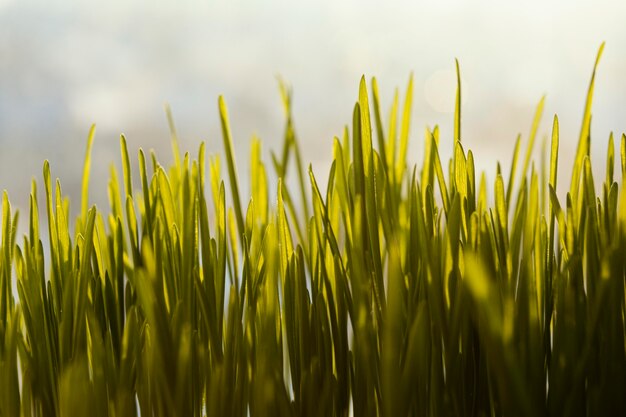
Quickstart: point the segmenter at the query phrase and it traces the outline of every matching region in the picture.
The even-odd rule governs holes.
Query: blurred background
[[[254,133],[263,140],[265,159],[270,167],[269,149],[280,150],[285,123],[276,78],[280,75],[294,87],[294,114],[304,159],[311,162],[320,182],[324,182],[332,153],[331,141],[350,120],[361,74],[378,78],[385,116],[389,110],[395,86],[400,88],[402,101],[410,72],[414,74],[413,113],[409,153],[412,161],[421,161],[425,126],[441,125],[443,159],[451,154],[455,82],[454,57],[460,60],[463,84],[462,141],[477,154],[477,169],[486,170],[492,182],[497,159],[508,169],[517,133],[527,139],[536,103],[546,93],[547,99],[536,150],[550,133],[553,114],[559,114],[561,129],[560,184],[569,182],[569,170],[578,137],[586,93],[597,49],[603,40],[607,43],[597,76],[592,127],[592,150],[597,182],[602,177],[609,131],[626,132],[626,2],[603,0],[584,2],[568,0],[509,2],[480,0],[416,2],[330,1],[197,2],[191,1],[99,2],[97,6],[86,2],[0,0],[0,188],[8,189],[13,205],[20,209],[25,220],[31,178],[37,177],[41,194],[42,161],[50,159],[53,177],[60,177],[64,193],[72,197],[74,214],[78,208],[80,180],[86,139],[91,123],[98,125],[93,151],[91,201],[104,208],[108,203],[106,188],[111,162],[120,167],[119,134],[125,133],[134,160],[139,147],[154,148],[163,164],[172,161],[164,102],[171,105],[183,149],[196,155],[200,141],[206,141],[208,154],[223,154],[217,107],[217,95],[224,94],[229,107],[243,192],[247,194],[249,140]]]

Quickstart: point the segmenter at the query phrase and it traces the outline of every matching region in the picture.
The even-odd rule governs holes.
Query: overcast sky
[[[597,79],[592,134],[596,171],[601,173],[609,131],[626,132],[626,1],[447,1],[417,2],[351,2],[313,1],[215,2],[200,6],[198,2],[127,2],[39,2],[0,0],[0,188],[8,189],[13,203],[25,211],[31,177],[41,178],[41,166],[46,157],[69,195],[77,199],[85,141],[91,123],[97,124],[92,173],[94,180],[93,203],[107,204],[105,186],[111,161],[119,165],[119,133],[125,133],[134,157],[138,148],[155,148],[163,162],[171,161],[164,102],[171,104],[184,149],[196,153],[200,141],[206,141],[209,153],[222,153],[216,96],[224,94],[229,107],[239,163],[244,167],[252,133],[264,139],[264,154],[279,147],[284,123],[276,80],[279,74],[293,86],[295,119],[305,158],[312,162],[321,179],[325,178],[331,152],[331,141],[350,120],[361,74],[378,79],[386,115],[396,86],[403,94],[410,72],[414,74],[414,104],[411,135],[411,159],[421,160],[424,126],[441,125],[444,158],[452,148],[452,115],[454,95],[454,57],[460,61],[464,89],[462,139],[475,152],[478,168],[493,173],[496,159],[507,167],[517,133],[527,138],[535,105],[544,93],[548,96],[540,136],[549,135],[553,113],[559,113],[562,133],[562,163],[559,173],[566,175],[577,140],[586,91],[598,45],[607,42]],[[245,181],[247,168],[242,168],[240,178]]]

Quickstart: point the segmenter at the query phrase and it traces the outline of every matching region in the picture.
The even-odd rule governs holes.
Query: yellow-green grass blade
[[[496,178],[495,189],[495,197],[496,211],[499,224],[500,227],[505,233],[508,228],[508,217],[506,208],[506,204],[504,192],[504,185],[503,181],[502,176],[498,175]]]
[[[592,173],[590,157],[585,157],[583,167],[584,167],[583,176],[583,190],[586,201],[585,205],[591,218],[587,220],[592,222],[589,227],[598,234],[598,224],[597,199],[595,193],[595,187]],[[597,236],[598,240],[599,236]]]
[[[223,285],[218,285],[219,280],[224,276],[216,274],[217,255],[214,248],[214,240],[210,237],[209,222],[209,218],[207,208],[207,203],[204,194],[204,188],[201,184],[199,188],[199,235],[201,246],[202,274],[195,280],[195,284],[199,301],[199,305],[202,310],[205,317],[205,324],[208,326],[211,345],[214,353],[220,360],[222,356],[220,327],[219,322],[222,316],[223,308]],[[217,290],[218,286],[222,288],[222,293],[218,297]],[[198,181],[203,184],[202,175]]]
[[[407,85],[401,123],[398,154],[396,162],[396,170],[395,175],[396,185],[398,186],[402,183],[402,179],[406,169],[406,162],[408,147],[412,109],[413,93],[413,75],[411,74]]]
[[[468,236],[466,204],[468,197],[468,179],[466,159],[464,151],[460,142],[456,142],[454,157],[455,165],[454,171],[455,175],[455,188],[459,197],[460,211],[460,219],[463,234],[461,238],[463,240]]]
[[[590,139],[591,113],[592,104],[595,85],[595,79],[596,71],[605,45],[604,41],[600,46],[597,54],[587,94],[583,116],[583,120],[579,137],[575,159],[571,177],[570,192],[572,196],[572,200],[577,204],[581,178],[581,172],[583,168],[583,160],[585,156],[589,156],[590,150]]]
[[[495,191],[495,207],[497,223],[496,234],[496,238],[499,243],[498,247],[502,271],[507,278],[510,277],[509,272],[510,273],[508,252],[509,244],[508,221],[508,215],[506,205],[504,187],[504,183],[501,175],[496,176]]]
[[[363,162],[363,173],[365,181],[369,181],[370,176],[373,172],[373,161],[372,154],[373,150],[372,143],[372,137],[370,116],[368,94],[364,75],[361,79],[359,87],[359,92],[360,136],[354,136],[361,143],[361,155]],[[370,184],[366,182],[365,187],[369,186]]]
[[[351,223],[352,225],[352,200],[349,188],[347,176],[347,170],[345,164],[344,151],[338,138],[334,138],[333,155],[336,166],[335,181],[335,191],[340,204],[343,216],[343,221],[348,242],[352,242]]]
[[[421,178],[422,192],[425,193],[427,186],[433,187],[433,164],[431,160],[432,150],[431,151],[432,141],[432,134],[429,128],[426,126],[424,133],[424,158],[422,167]]]
[[[150,188],[148,181],[148,175],[146,171],[146,165],[145,156],[143,150],[139,148],[139,168],[141,180],[143,196],[143,204],[146,222],[145,226],[148,232],[148,236],[150,236],[153,229],[154,217],[154,204],[153,199],[151,195]]]
[[[121,134],[120,139],[120,145],[122,158],[123,168],[123,176],[126,196],[133,196],[133,189],[131,173],[131,168],[128,150],[127,147],[127,142],[125,136]]]
[[[58,256],[59,252],[57,236],[57,232],[56,217],[53,210],[50,170],[49,162],[45,160],[43,170],[44,184],[46,196],[46,204],[49,234],[50,248],[50,255],[52,267],[52,272],[51,281],[54,282],[61,279],[61,274],[59,262],[60,261]],[[59,298],[55,300],[60,306],[60,294],[57,293]]]
[[[555,115],[554,117],[552,131],[551,147],[550,162],[550,171],[549,184],[556,190],[557,185],[558,163],[559,141],[559,126],[558,117]]]
[[[474,156],[472,151],[468,149],[466,162],[467,188],[468,215],[470,214],[475,210],[476,204],[476,178]]]
[[[261,158],[261,141],[255,138],[253,138],[251,146],[251,168],[250,172],[251,180],[252,198],[254,202],[256,222],[261,225],[265,225],[268,220],[268,190],[266,170]]]
[[[506,200],[505,198],[507,212],[509,208],[514,187],[516,170],[518,160],[519,156],[519,152],[521,139],[521,135],[518,135],[516,141],[513,153],[509,178],[506,193]]]
[[[240,272],[239,265],[240,261],[239,252],[239,248],[237,244],[238,241],[242,241],[241,245],[245,247],[245,234],[238,238],[238,231],[235,219],[234,210],[229,206],[227,214],[227,230],[230,244],[228,245],[231,251],[230,253],[231,257],[230,269],[236,289],[240,290],[239,280]]]
[[[536,108],[531,128],[526,153],[524,160],[524,164],[521,173],[522,178],[526,177],[534,146],[534,145],[542,115],[545,103],[545,94],[540,100],[536,107]]]
[[[82,222],[86,222],[86,219],[89,201],[89,196],[88,191],[89,181],[91,162],[91,153],[93,144],[93,140],[95,135],[95,129],[96,127],[94,123],[90,129],[88,136],[83,168],[82,184],[81,189],[81,216]]]
[[[547,148],[547,136],[544,136],[541,146],[540,157],[540,213],[545,215],[548,201],[547,188],[549,181],[549,172]]]
[[[225,288],[225,280],[227,260],[228,257],[226,232],[226,216],[225,193],[224,183],[222,182],[219,189],[219,196],[217,201],[216,219],[218,260],[215,272],[219,285],[216,289],[216,294],[221,297],[222,305],[224,300],[223,296]]]
[[[110,177],[108,185],[108,193],[109,203],[111,211],[110,215],[113,219],[122,218],[124,212],[122,207],[121,193],[119,184],[117,171],[114,165],[112,163],[110,166]]]
[[[218,102],[223,137],[224,149],[225,149],[229,176],[230,186],[232,193],[235,214],[237,225],[238,237],[237,241],[241,242],[242,237],[245,230],[244,221],[240,197],[235,158],[227,107],[224,98],[220,95]]]
[[[334,256],[341,256],[341,254],[333,228],[331,220],[329,218],[328,208],[323,199],[311,166],[309,168],[309,175],[313,193],[312,193],[315,199],[316,205],[315,207],[321,207],[321,211],[319,215],[321,219],[316,218],[317,223],[322,223],[322,228],[325,233]],[[320,243],[323,244],[323,237],[320,235]],[[345,230],[349,230],[347,225]],[[319,229],[319,233],[323,232]]]
[[[165,228],[169,230],[173,226],[176,224],[177,216],[176,203],[174,199],[174,194],[168,176],[164,170],[161,167],[157,172],[157,177],[158,189],[162,211],[162,215],[161,219]]]
[[[551,145],[549,177],[550,209],[550,214],[549,237],[547,257],[548,268],[547,275],[550,281],[552,278],[552,273],[554,269],[554,259],[555,251],[554,247],[555,237],[555,225],[556,213],[553,202],[556,201],[558,204],[558,199],[557,199],[551,195],[555,192],[557,186],[559,139],[559,125],[558,118],[555,114],[553,121]]]
[[[299,241],[304,243],[306,241],[304,232],[300,224],[299,218],[298,211],[294,203],[290,193],[289,188],[283,186],[282,190],[283,196],[282,194],[283,201],[286,205],[287,209],[292,220],[292,223],[295,229],[296,235],[298,237]],[[279,178],[284,179],[284,174],[280,174],[282,168],[279,167],[276,160],[274,158],[274,165]]]
[[[303,211],[305,220],[310,217],[308,198],[306,193],[304,165],[302,159],[293,121],[292,110],[292,90],[279,76],[279,89],[283,103],[286,118],[285,139],[282,158],[280,164],[272,152],[274,163],[277,168],[278,176],[284,179],[286,175],[288,162],[292,148],[295,158]],[[293,218],[296,230],[300,230],[297,216]],[[291,205],[290,200],[286,191],[285,195],[286,201]]]
[[[461,141],[461,80],[459,64],[458,59],[455,59],[456,79],[457,83],[456,90],[455,104],[454,119],[454,139],[455,143]]]
[[[69,228],[68,215],[64,209],[64,204],[61,189],[60,182],[57,178],[55,192],[56,202],[56,209],[55,214],[56,216],[57,234],[56,238],[58,242],[59,255],[59,259],[62,272],[66,272],[71,265],[72,254],[70,249],[71,243],[69,233]]]
[[[376,125],[376,129],[378,144],[378,151],[381,157],[385,164],[385,169],[389,176],[389,174],[393,168],[393,166],[389,164],[389,160],[386,154],[386,144],[382,122],[378,85],[377,81],[374,76],[371,81],[372,94],[373,100],[374,116]]]
[[[281,180],[279,178],[277,196],[277,205],[278,203],[277,211],[278,217],[277,221],[279,242],[281,275],[284,281],[286,279],[289,262],[293,252],[293,243],[289,226],[286,216],[283,197],[283,185]]]
[[[437,178],[444,210],[447,216],[450,205],[449,197],[446,184],[441,162],[439,155],[438,147],[434,134],[431,137],[431,162],[434,168]]]
[[[176,170],[180,172],[181,168],[181,159],[180,148],[178,142],[178,136],[173,117],[170,105],[166,103],[164,107],[170,132],[171,147],[174,158],[174,166]]]
[[[305,220],[306,219],[310,218],[309,200],[307,195],[305,183],[305,178],[304,167],[301,155],[298,141],[294,132],[293,141],[293,145],[298,175],[299,185],[302,203],[302,208]],[[297,217],[294,216],[294,224],[296,221]]]
[[[211,185],[211,189],[215,208],[217,211],[217,207],[219,200],[219,194],[222,181],[220,167],[220,160],[218,156],[210,157],[209,164],[209,174]]]
[[[4,330],[8,328],[12,313],[14,303],[13,301],[12,278],[11,268],[13,249],[13,244],[12,240],[13,232],[13,227],[11,215],[11,207],[8,196],[8,193],[4,190],[2,198],[2,255],[0,275],[0,336],[3,336]],[[0,344],[5,341],[0,339]]]
[[[620,159],[622,163],[622,182],[626,181],[626,134],[622,134],[622,138],[620,141],[619,154],[620,152]]]
[[[80,348],[79,344],[81,335],[84,330],[85,322],[84,317],[87,306],[87,300],[86,295],[89,282],[88,278],[90,274],[91,262],[91,256],[93,249],[93,235],[96,212],[95,206],[89,209],[87,221],[85,227],[85,235],[78,238],[83,242],[78,273],[78,285],[76,289],[74,301],[75,320],[73,321],[72,336],[73,343],[72,348],[72,356],[76,354]]]
[[[468,189],[467,180],[467,176],[466,159],[464,151],[462,146],[460,142],[456,142],[455,147],[454,160],[455,166],[454,170],[455,176],[455,187],[456,191],[460,196],[462,198],[466,198]]]
[[[386,148],[387,164],[391,168],[389,175],[392,179],[394,184],[397,184],[396,172],[397,144],[398,138],[397,125],[399,102],[399,92],[397,87],[394,92],[394,98],[389,113],[389,122]]]
[[[363,163],[365,187],[364,191],[365,201],[365,218],[368,230],[369,247],[374,275],[374,289],[379,308],[383,308],[385,300],[380,246],[378,209],[376,201],[376,194],[378,191],[376,172],[374,164],[375,157],[372,145],[372,136],[368,98],[366,83],[364,77],[362,77],[359,90],[360,118],[361,123],[360,138],[355,136],[356,141],[361,141]]]
[[[609,187],[613,182],[614,175],[615,153],[615,148],[614,143],[613,132],[611,132],[609,138],[607,150],[606,169],[606,183]]]

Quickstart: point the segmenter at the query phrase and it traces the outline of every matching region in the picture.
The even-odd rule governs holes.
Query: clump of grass
[[[251,142],[250,176],[251,196],[241,196],[226,103],[220,96],[219,102],[229,186],[222,180],[219,157],[210,158],[208,176],[203,143],[196,158],[180,153],[171,122],[175,164],[167,169],[139,150],[139,171],[132,173],[125,138],[121,136],[122,175],[111,169],[108,212],[89,207],[88,184],[93,128],[88,140],[80,211],[72,229],[70,205],[45,162],[43,194],[48,230],[40,230],[38,188],[32,183],[28,234],[17,242],[17,220],[5,192],[2,201],[2,243],[0,255],[0,416],[406,416],[545,416],[626,415],[626,389],[626,195],[614,178],[626,178],[626,135],[620,138],[621,173],[615,174],[614,138],[610,137],[604,185],[596,192],[590,161],[590,122],[595,73],[594,67],[568,193],[564,202],[556,196],[559,141],[559,120],[554,116],[548,167],[530,160],[544,104],[539,102],[522,164],[517,141],[509,174],[499,171],[489,190],[484,173],[477,182],[473,154],[461,143],[460,84],[457,93],[452,158],[446,172],[439,156],[439,128],[426,132],[423,166],[407,166],[412,84],[410,80],[401,114],[396,96],[388,123],[383,127],[376,79],[371,80],[371,97],[362,78],[351,128],[335,139],[328,183],[320,188],[312,168],[304,169],[292,117],[290,90],[280,85],[287,120],[283,150],[271,158],[279,183],[270,186],[258,139]],[[296,173],[299,187],[285,187],[286,176]],[[141,187],[133,190],[133,176],[139,176]],[[42,246],[42,233],[48,233],[49,247]],[[14,300],[13,275],[19,298]]]

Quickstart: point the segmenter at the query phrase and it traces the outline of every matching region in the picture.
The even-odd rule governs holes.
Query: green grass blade
[[[172,151],[174,158],[174,165],[175,169],[179,172],[181,171],[181,161],[180,148],[178,142],[178,136],[173,117],[170,105],[166,103],[164,106],[170,132],[171,144]]]
[[[83,222],[86,222],[89,198],[88,191],[89,179],[91,163],[91,152],[94,138],[95,134],[95,124],[93,124],[90,129],[87,141],[87,144],[84,161],[81,191],[81,217]]]
[[[622,134],[622,138],[620,141],[620,145],[619,149],[620,159],[622,162],[622,182],[626,181],[626,134]]]
[[[373,100],[373,104],[376,127],[377,136],[378,144],[378,151],[381,156],[381,158],[385,163],[385,170],[389,173],[393,169],[393,165],[389,164],[389,160],[386,154],[386,144],[382,122],[379,95],[377,79],[374,76],[371,81],[372,94]]]
[[[512,163],[506,192],[506,199],[505,199],[507,210],[509,209],[514,187],[516,170],[519,154],[520,145],[521,139],[521,135],[518,135],[513,153]]]
[[[120,135],[120,143],[121,151],[123,166],[123,176],[126,196],[133,196],[133,189],[131,173],[131,168],[126,139],[124,135]]]
[[[544,107],[545,103],[545,94],[540,100],[536,107],[536,109],[532,124],[531,129],[529,136],[529,141],[527,147],[526,154],[524,159],[524,163],[521,175],[524,178],[527,174],[532,152],[534,147],[535,140],[543,112]]]
[[[235,212],[239,240],[241,243],[241,238],[245,231],[245,227],[240,197],[236,166],[231,132],[227,107],[224,98],[220,95],[218,102],[223,137],[223,141],[226,154],[230,184]]]
[[[392,167],[388,175],[389,175],[393,183],[397,184],[396,172],[397,144],[398,139],[397,126],[399,99],[399,94],[398,89],[395,89],[393,101],[389,114],[389,122],[386,153],[387,159],[387,166]]]
[[[397,186],[401,183],[406,167],[406,160],[408,149],[408,142],[409,138],[413,96],[413,74],[410,75],[406,91],[400,131],[398,155],[396,161],[396,167],[395,178]]]
[[[550,160],[550,174],[549,183],[556,191],[557,183],[558,163],[559,141],[559,126],[558,117],[555,115],[554,117],[552,131],[551,149]]]
[[[439,155],[438,147],[434,134],[431,137],[431,159],[437,178],[443,205],[446,216],[450,206],[449,197],[447,189],[444,175]]]
[[[455,59],[456,77],[457,84],[456,89],[455,107],[454,116],[454,142],[461,142],[461,80],[459,64],[458,59]]]
[[[608,187],[613,183],[615,158],[614,154],[615,152],[613,133],[611,131],[609,139],[607,150],[606,171],[606,183]]]
[[[147,231],[150,232],[153,230],[154,219],[154,215],[153,211],[154,207],[154,201],[153,203],[148,180],[148,176],[146,170],[146,165],[144,152],[141,148],[139,151],[139,168],[141,180],[143,195],[143,204],[145,213],[146,227]]]
[[[583,120],[579,137],[574,165],[572,172],[570,190],[573,202],[578,202],[578,194],[581,178],[581,172],[583,168],[583,160],[585,156],[589,156],[590,148],[590,136],[591,112],[595,82],[596,71],[605,45],[604,41],[600,46],[597,54],[587,94],[583,116]]]

